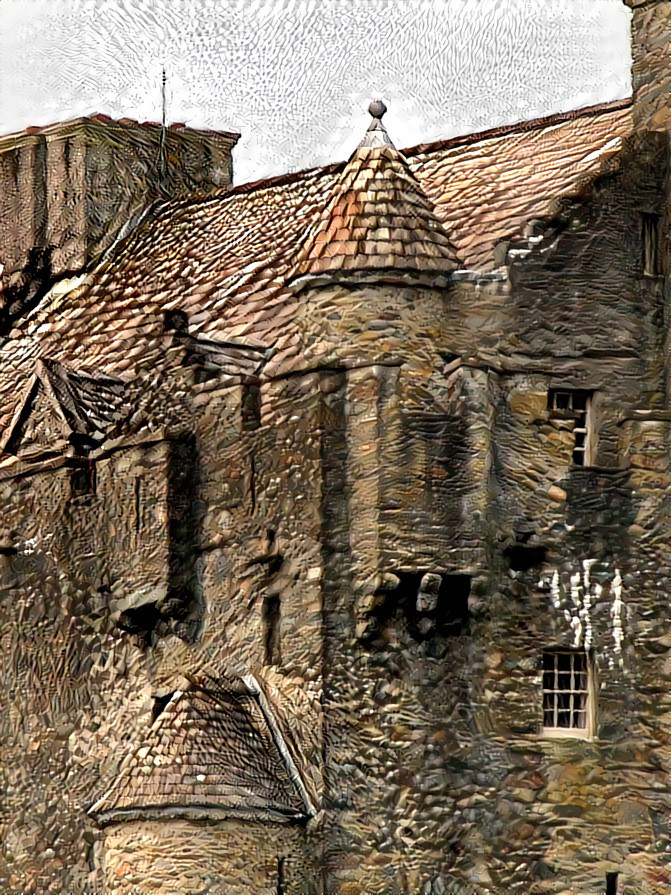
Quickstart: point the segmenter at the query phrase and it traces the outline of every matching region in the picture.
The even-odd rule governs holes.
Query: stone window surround
[[[594,390],[570,388],[552,388],[548,389],[548,408],[552,418],[557,420],[574,419],[575,423],[573,429],[574,445],[572,453],[573,465],[588,467],[593,465],[596,445],[596,437],[593,424],[593,406]]]
[[[542,654],[542,705],[543,717],[542,736],[552,738],[578,738],[589,739],[593,737],[596,729],[595,718],[596,696],[594,659],[590,652],[580,648],[574,649],[563,647],[547,647]],[[557,718],[559,701],[556,697],[562,694],[569,696],[568,706],[564,711],[569,713],[568,725],[558,725]],[[570,660],[565,675],[570,674],[569,687],[559,686],[559,656],[569,656]],[[555,724],[545,725],[545,718],[548,711],[554,712]],[[584,718],[584,726],[575,725],[575,715],[578,711]],[[584,676],[584,686],[582,681],[576,684],[576,672]],[[581,661],[576,668],[576,657],[581,657]],[[545,676],[549,674],[554,676],[551,682]],[[553,656],[552,668],[548,667]],[[575,697],[582,697],[578,702]],[[554,694],[555,699],[549,699]],[[552,683],[551,688],[546,685]]]

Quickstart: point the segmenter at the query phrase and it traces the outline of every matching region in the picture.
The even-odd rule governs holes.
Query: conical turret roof
[[[255,680],[251,677],[242,682],[208,681],[208,687],[194,683],[186,690],[175,692],[144,739],[122,762],[117,776],[108,792],[88,810],[100,823],[167,814],[216,818],[235,816],[294,820],[308,817],[315,812],[269,702]]]
[[[373,119],[363,139],[347,163],[319,220],[312,230],[298,256],[293,278],[343,272],[370,272],[386,270],[448,274],[459,267],[456,254],[445,229],[435,214],[433,206],[410,169],[406,159],[394,146],[381,120],[385,110],[384,103],[376,102],[369,107]]]

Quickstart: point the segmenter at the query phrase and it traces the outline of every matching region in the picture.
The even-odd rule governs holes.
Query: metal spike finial
[[[385,104],[382,100],[378,99],[371,102],[368,110],[371,116],[376,119],[381,119],[386,112],[387,108]]]

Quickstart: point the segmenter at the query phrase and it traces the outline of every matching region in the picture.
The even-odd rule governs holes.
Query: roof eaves
[[[180,818],[205,821],[238,819],[243,820],[252,820],[260,822],[287,823],[306,820],[308,816],[292,811],[283,812],[266,808],[226,808],[206,803],[197,805],[185,806],[146,806],[135,808],[112,809],[100,812],[94,811],[94,806],[86,812],[101,826],[138,820],[144,821],[169,820]]]
[[[390,267],[388,268],[372,268],[368,270],[347,269],[304,274],[287,278],[287,286],[297,294],[306,289],[335,285],[354,288],[370,285],[409,286],[425,286],[431,288],[446,288],[460,271],[434,273],[429,271],[423,272],[418,270]]]
[[[272,737],[285,765],[287,772],[305,807],[306,815],[310,817],[314,816],[318,813],[318,809],[313,802],[295,763],[270,704],[254,675],[249,674],[242,678],[251,695],[255,697],[271,732]]]

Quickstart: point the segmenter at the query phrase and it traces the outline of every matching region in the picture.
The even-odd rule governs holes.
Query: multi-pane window
[[[589,657],[585,652],[576,650],[572,651],[552,650],[543,653],[543,721],[544,731],[572,734],[588,735],[590,731],[591,714],[590,693],[590,668]]]
[[[548,405],[552,418],[559,420],[567,420],[573,422],[572,430],[574,443],[572,453],[573,464],[581,466],[590,466],[593,448],[592,417],[591,409],[592,399],[592,392],[581,389],[550,389],[548,397]]]

